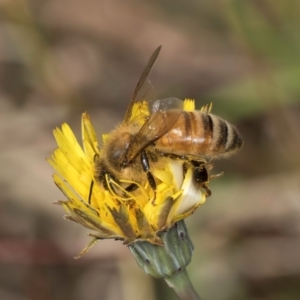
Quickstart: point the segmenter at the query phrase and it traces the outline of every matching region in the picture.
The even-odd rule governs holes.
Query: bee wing
[[[152,102],[155,98],[154,90],[148,78],[152,69],[161,49],[160,45],[153,53],[144,69],[140,78],[134,91],[127,109],[125,115],[123,122],[128,123],[133,122],[138,119],[148,117],[144,113],[142,109],[136,109],[134,112],[132,110],[135,103],[140,102],[140,106],[142,107],[143,101]]]
[[[172,98],[168,98],[157,100],[153,103],[151,110],[151,114],[154,114],[159,112],[161,113],[165,113],[169,110],[178,110],[181,112],[183,109],[183,102],[182,100],[177,98],[171,97]]]
[[[135,135],[131,142],[126,154],[126,161],[129,162],[133,159],[147,146],[167,133],[175,124],[183,110],[183,101],[177,98],[168,98],[164,99],[155,101],[153,105],[151,114],[143,125],[139,132]]]

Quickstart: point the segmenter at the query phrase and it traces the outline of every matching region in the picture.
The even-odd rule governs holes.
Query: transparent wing
[[[182,111],[183,109],[183,102],[182,100],[177,98],[171,97],[172,98],[168,98],[157,100],[152,104],[151,111],[152,114],[159,112],[161,112],[163,113],[168,111],[174,109]]]
[[[167,99],[158,100],[153,103],[151,114],[143,125],[139,132],[135,135],[128,148],[126,155],[127,164],[133,159],[146,147],[153,142],[161,137],[169,131],[175,124],[182,112],[183,108],[183,101],[177,98],[165,98]]]
[[[154,90],[148,78],[161,49],[160,45],[153,53],[144,69],[140,78],[134,91],[127,109],[125,115],[123,122],[127,123],[132,122],[137,119],[146,117],[142,110],[136,109],[133,113],[133,107],[135,103],[140,102],[141,107],[143,101],[150,102],[155,99],[155,95]]]

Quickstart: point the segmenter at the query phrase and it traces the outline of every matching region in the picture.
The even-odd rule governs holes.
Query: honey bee
[[[155,194],[156,182],[150,170],[159,163],[161,157],[166,157],[183,160],[183,167],[193,166],[195,182],[203,186],[209,196],[210,192],[206,185],[209,178],[206,164],[213,159],[226,157],[238,151],[243,145],[242,139],[236,128],[228,122],[217,116],[210,113],[210,107],[206,106],[200,111],[183,111],[183,100],[175,98],[156,100],[153,94],[153,89],[148,78],[161,49],[160,45],[154,52],[150,58],[139,80],[132,96],[123,121],[110,133],[101,150],[101,154],[95,156],[94,161],[95,172],[94,177],[96,182],[100,182],[107,190],[108,186],[107,178],[111,178],[117,182],[122,179],[139,183],[148,181]],[[138,109],[132,110],[135,104],[142,106],[145,100],[148,104],[150,113]],[[133,185],[127,186],[127,190],[133,190],[137,187]]]

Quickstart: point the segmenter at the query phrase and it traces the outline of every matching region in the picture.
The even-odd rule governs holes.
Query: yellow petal
[[[82,116],[82,133],[83,149],[90,161],[93,161],[94,155],[97,153],[99,153],[99,149],[96,134],[92,125],[90,121],[90,116],[86,113],[85,112]]]
[[[176,215],[176,220],[179,216],[183,215],[192,208],[199,205],[204,203],[206,199],[205,193],[202,190],[198,185],[194,183],[192,169],[189,169],[186,174],[185,177],[184,182],[182,186],[182,194],[174,206],[174,211],[172,212],[175,217]]]
[[[157,184],[156,191],[151,188],[148,181],[140,183],[126,181],[126,178],[117,178],[116,182],[108,174],[106,178],[108,190],[94,178],[94,162],[95,154],[101,158],[101,149],[99,149],[97,138],[88,114],[84,113],[82,117],[82,140],[83,146],[81,147],[69,126],[63,123],[62,129],[55,129],[54,133],[58,146],[48,161],[57,173],[53,177],[55,183],[65,195],[68,201],[60,202],[68,214],[67,218],[96,232],[89,235],[97,239],[110,238],[122,239],[126,243],[131,243],[137,240],[145,240],[158,245],[163,244],[158,233],[172,225],[177,221],[190,215],[199,205],[205,201],[205,195],[199,186],[194,184],[192,168],[187,170],[186,174],[183,173],[183,160],[176,160],[160,157],[158,166],[151,170]],[[148,105],[145,101],[134,104],[130,120],[138,126],[142,126],[149,114]],[[194,100],[186,99],[184,103],[184,110],[192,112],[195,108]],[[138,188],[133,191],[127,191],[125,187],[135,183]],[[95,239],[84,249],[84,253],[94,244]],[[103,140],[105,144],[109,135],[104,135]],[[205,107],[204,112],[210,109]]]
[[[193,99],[186,99],[184,100],[183,109],[186,111],[194,111],[195,109],[195,103]]]

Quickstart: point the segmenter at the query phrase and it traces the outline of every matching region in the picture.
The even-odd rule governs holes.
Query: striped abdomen
[[[164,153],[173,154],[181,156],[202,157],[208,157],[212,158],[216,157],[229,155],[242,147],[243,143],[241,137],[235,127],[226,121],[212,114],[209,114],[198,111],[189,112],[183,111],[174,126],[164,135],[155,142],[156,149]]]

